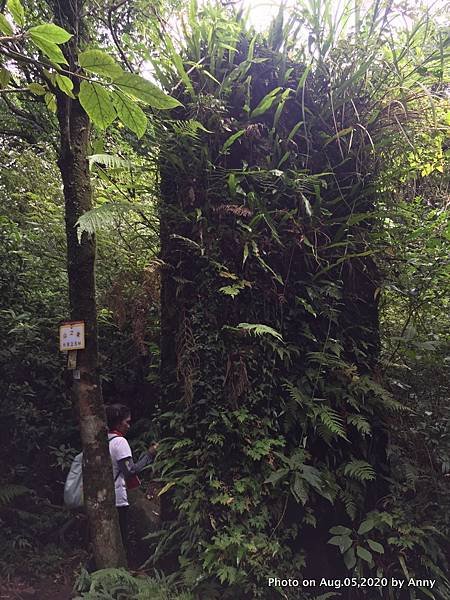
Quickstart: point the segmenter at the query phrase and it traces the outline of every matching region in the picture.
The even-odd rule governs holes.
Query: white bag
[[[66,480],[64,488],[64,503],[68,508],[73,509],[81,508],[84,503],[83,490],[82,467],[83,453],[79,453],[73,460],[68,474]]]
[[[67,508],[74,509],[82,508],[84,504],[82,468],[83,457],[83,453],[79,453],[73,460],[68,474],[66,480],[64,488],[64,503]],[[108,439],[108,443],[119,436],[115,435]]]

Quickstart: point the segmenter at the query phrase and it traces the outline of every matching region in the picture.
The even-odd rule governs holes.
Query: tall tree
[[[86,212],[92,209],[92,190],[87,157],[91,123],[78,98],[69,96],[60,90],[55,90],[60,137],[60,148],[58,164],[63,182],[67,244],[67,264],[71,320],[84,320],[86,331],[86,347],[77,356],[79,377],[73,379],[72,392],[78,410],[83,450],[83,482],[85,501],[97,568],[125,565],[125,556],[115,508],[114,488],[106,432],[105,416],[98,362],[98,344],[95,269],[96,250],[95,235],[82,234],[78,241],[77,221]],[[87,25],[82,16],[86,2],[82,0],[67,1],[57,0],[53,7],[55,19],[62,27],[73,34],[66,47],[65,53],[70,72],[79,73],[78,54],[87,41]],[[79,77],[72,77],[75,94],[79,91]]]

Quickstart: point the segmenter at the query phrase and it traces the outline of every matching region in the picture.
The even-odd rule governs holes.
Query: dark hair
[[[107,423],[109,430],[113,429],[119,425],[121,421],[127,418],[131,413],[130,408],[122,404],[118,404],[106,405],[105,407],[106,411]]]

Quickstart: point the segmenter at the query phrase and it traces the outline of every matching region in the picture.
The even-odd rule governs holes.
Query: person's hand
[[[153,457],[156,455],[159,444],[155,442],[152,442],[149,447],[148,449],[148,453]]]

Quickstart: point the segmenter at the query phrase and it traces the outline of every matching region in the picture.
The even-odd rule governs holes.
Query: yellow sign
[[[85,348],[85,325],[84,321],[73,321],[71,322],[66,322],[61,324],[59,328],[60,351],[80,350]]]

